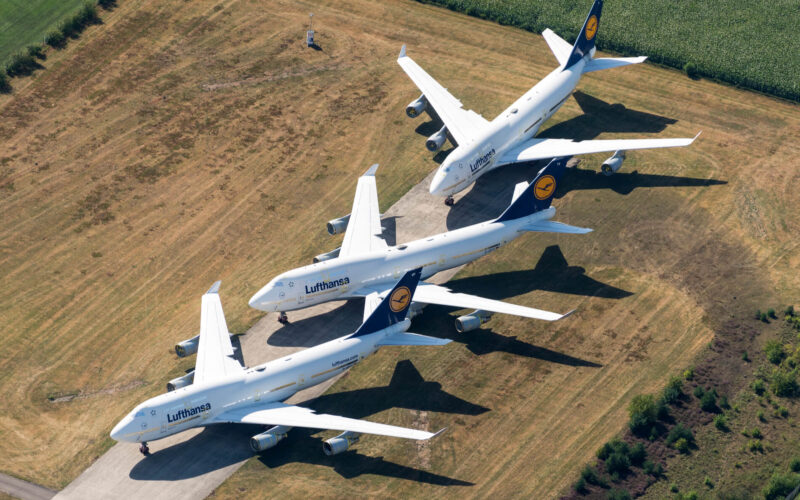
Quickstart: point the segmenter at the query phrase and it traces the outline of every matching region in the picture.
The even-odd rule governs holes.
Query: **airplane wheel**
[[[449,196],[445,199],[444,204],[447,206],[453,206],[454,204],[454,200],[452,196]]]
[[[139,450],[142,455],[147,456],[151,455],[150,454],[150,452],[149,447],[148,447],[146,442],[143,442],[140,446]]]
[[[283,312],[281,312],[278,318],[278,321],[282,324],[287,324],[289,323],[288,316]]]

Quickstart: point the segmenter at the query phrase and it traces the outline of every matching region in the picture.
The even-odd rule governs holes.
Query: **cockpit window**
[[[136,418],[139,417],[143,417],[145,416],[145,412],[141,410],[137,412],[134,417]]]

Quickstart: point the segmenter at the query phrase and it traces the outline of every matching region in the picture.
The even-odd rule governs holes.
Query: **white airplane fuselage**
[[[254,295],[249,306],[265,311],[291,311],[330,301],[364,296],[355,292],[367,287],[386,289],[408,270],[422,267],[422,280],[438,272],[468,263],[510,242],[520,235],[520,228],[535,221],[550,219],[555,215],[555,208],[550,208],[518,219],[499,222],[489,221],[432,236],[371,253],[331,259],[292,270],[277,276]]]
[[[430,193],[435,195],[450,196],[464,189],[482,175],[495,167],[496,159],[522,142],[535,136],[546,121],[557,112],[576,88],[587,60],[592,57],[589,55],[564,71],[559,67],[538,83],[489,123],[488,127],[472,141],[457,146],[447,157],[439,167],[430,186]]]
[[[376,351],[380,340],[393,333],[407,330],[411,322],[406,319],[380,331],[357,337],[345,336],[246,370],[240,373],[211,382],[194,384],[152,398],[137,406],[112,430],[111,435],[116,441],[145,442],[160,439],[196,427],[208,425],[219,414],[236,409],[283,401],[299,391],[321,383],[343,372]]]

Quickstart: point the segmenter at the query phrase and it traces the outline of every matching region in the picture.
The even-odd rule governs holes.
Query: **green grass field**
[[[669,2],[654,0],[618,0],[605,4],[597,42],[599,48],[629,55],[647,55],[651,61],[682,69],[688,61],[696,65],[700,75],[714,78],[736,85],[795,100],[800,100],[800,79],[789,76],[800,74],[800,40],[795,34],[795,28],[800,22],[800,9],[793,0],[739,2],[734,0],[680,0]],[[422,0],[472,15],[527,29],[538,33],[549,27],[569,41],[574,40],[591,6],[590,0],[573,0],[557,2],[544,0]]]
[[[0,64],[3,68],[11,56],[29,45],[42,43],[44,36],[64,19],[78,10],[83,5],[83,0],[3,0],[0,4]]]

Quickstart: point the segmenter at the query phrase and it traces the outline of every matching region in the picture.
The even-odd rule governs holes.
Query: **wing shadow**
[[[447,286],[457,292],[473,294],[497,300],[520,295],[535,290],[539,290],[576,295],[614,299],[621,299],[632,295],[631,292],[600,282],[586,275],[583,267],[569,265],[558,245],[551,245],[544,250],[534,269],[505,272],[448,281]]]
[[[723,180],[684,177],[653,174],[642,174],[637,171],[627,172],[618,172],[611,176],[607,176],[599,172],[589,169],[583,169],[575,167],[567,170],[567,182],[562,184],[556,192],[555,198],[561,198],[567,193],[574,190],[608,189],[622,195],[628,195],[637,188],[682,187],[699,187],[728,184]]]
[[[430,305],[425,308],[420,316],[414,319],[413,331],[421,334],[446,338],[462,344],[474,354],[479,356],[496,352],[505,352],[519,356],[570,366],[598,368],[604,366],[594,362],[542,347],[520,340],[515,336],[506,336],[495,333],[488,329],[480,328],[466,333],[458,333],[450,321],[452,319],[447,313],[445,307]]]

